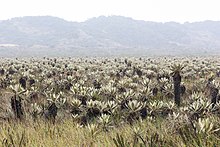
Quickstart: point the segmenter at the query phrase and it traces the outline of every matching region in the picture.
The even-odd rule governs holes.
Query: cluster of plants
[[[162,58],[47,58],[37,59],[33,58],[29,59],[0,59],[0,95],[1,99],[0,110],[0,118],[2,122],[13,122],[24,123],[29,122],[36,123],[40,121],[46,122],[52,125],[62,124],[66,121],[72,121],[74,128],[85,128],[90,133],[92,138],[96,137],[101,132],[109,132],[126,125],[130,126],[133,134],[132,139],[126,138],[119,132],[112,137],[112,142],[117,146],[165,146],[163,145],[175,146],[175,140],[167,139],[165,135],[176,135],[181,142],[180,146],[184,145],[188,146],[192,145],[199,146],[215,146],[219,145],[220,139],[220,96],[219,92],[220,86],[220,64],[217,57],[209,58],[167,58]],[[147,124],[155,130],[148,129],[142,124]],[[161,133],[162,130],[167,133]]]

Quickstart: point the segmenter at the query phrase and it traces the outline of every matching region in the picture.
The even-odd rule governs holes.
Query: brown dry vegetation
[[[121,146],[220,146],[220,109],[219,88],[220,76],[220,63],[217,57],[208,58],[96,58],[69,58],[17,59],[1,59],[0,78],[0,116],[1,130],[0,135],[2,146]],[[181,75],[181,79],[175,83],[174,75]],[[178,98],[180,94],[180,103],[178,99],[175,104],[174,97]]]

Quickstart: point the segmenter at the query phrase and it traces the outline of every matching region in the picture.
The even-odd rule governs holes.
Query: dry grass
[[[113,128],[108,131],[103,131],[101,127],[98,127],[97,132],[92,134],[90,128],[89,130],[87,126],[83,127],[79,126],[71,121],[65,121],[62,123],[52,125],[48,123],[41,121],[33,123],[34,122],[22,123],[5,123],[7,122],[2,123],[0,129],[1,146],[34,146],[38,147],[42,146],[49,147],[54,146],[59,147],[68,146],[66,147],[79,146],[103,146],[108,147],[116,146],[114,139],[119,142],[117,135],[118,135],[124,139],[124,145],[133,146],[177,146],[220,146],[220,138],[215,134],[210,135],[200,134],[193,136],[193,133],[183,127],[182,132],[183,133],[188,136],[188,140],[186,143],[181,136],[181,132],[177,132],[167,127],[170,125],[167,120],[166,122],[159,120],[153,122],[145,120],[144,122],[139,121],[132,125],[128,124],[124,124],[117,128]],[[121,143],[119,146],[123,146]]]

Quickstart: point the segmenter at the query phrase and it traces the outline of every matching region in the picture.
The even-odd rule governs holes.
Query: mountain
[[[107,17],[103,16],[92,18],[84,22],[71,22],[56,17],[46,16],[26,16],[28,17],[13,18],[9,20],[0,21],[0,57],[29,56],[103,56],[140,55],[144,56],[159,55],[213,55],[220,54],[220,21],[207,21],[181,24],[174,22],[161,23],[155,22],[150,22],[119,16],[111,16]]]

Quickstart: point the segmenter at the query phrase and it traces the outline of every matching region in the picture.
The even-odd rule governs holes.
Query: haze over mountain
[[[213,55],[220,54],[220,21],[207,21],[191,23],[186,23],[182,24],[174,22],[161,23],[153,22],[149,22],[138,20],[134,20],[130,18],[119,16],[108,16],[110,17],[101,16],[96,18],[92,18],[84,22],[70,22],[56,17],[46,16],[28,16],[30,17],[12,18],[14,19],[0,21],[0,57],[29,56],[109,56],[132,55],[136,56],[140,55],[144,56],[155,55]]]

